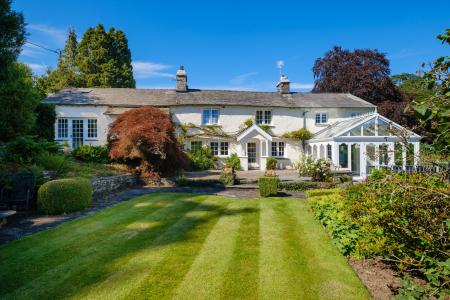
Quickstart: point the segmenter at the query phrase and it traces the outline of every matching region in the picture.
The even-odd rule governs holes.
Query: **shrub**
[[[225,185],[232,185],[236,183],[236,174],[233,168],[227,168],[227,167],[223,169],[220,176],[220,181]]]
[[[157,108],[148,106],[133,109],[126,112],[119,116],[113,123],[108,134],[109,152],[111,159],[124,161],[129,165],[133,167],[139,166],[141,173],[144,177],[152,178],[159,177],[160,174],[165,175],[169,175],[173,174],[187,166],[187,157],[183,152],[175,136],[175,128],[169,115]]]
[[[204,170],[213,169],[216,167],[217,157],[215,157],[212,153],[211,149],[208,147],[202,147],[198,150],[189,152],[187,154],[190,164],[189,165],[190,170]]]
[[[48,153],[58,153],[61,149],[61,145],[57,143],[43,140],[40,140],[30,136],[22,136],[14,139],[10,142],[4,147],[5,159],[10,162],[13,162],[23,164],[33,164],[37,162],[37,159],[40,155]]]
[[[228,168],[232,168],[235,170],[241,170],[241,168],[240,159],[236,153],[232,153],[225,161],[225,162],[224,166]]]
[[[274,157],[268,157],[266,160],[266,170],[275,170],[276,168],[277,163],[277,159]]]
[[[68,213],[83,210],[91,204],[92,200],[92,187],[89,180],[81,178],[70,178],[66,179],[62,179],[50,181],[41,186],[38,191],[38,199],[37,201],[38,209],[43,212],[49,214],[55,214]]]
[[[223,182],[221,180],[213,179],[189,179],[183,174],[177,177],[176,177],[175,181],[176,185],[182,187],[186,186],[195,187],[204,187],[219,186],[223,186]]]
[[[301,157],[299,161],[296,165],[300,176],[311,176],[313,181],[327,182],[332,180],[331,167],[331,162],[325,159],[321,158],[315,161],[311,157],[304,158],[306,157]]]
[[[262,177],[260,178],[259,179],[259,190],[261,197],[266,197],[275,196],[277,195],[278,187],[278,181],[279,181],[278,177]]]
[[[63,167],[65,159],[63,155],[58,155],[46,153],[41,153],[36,159],[36,163],[41,166],[48,170],[56,171],[61,169]]]
[[[110,161],[108,153],[108,150],[106,146],[98,146],[86,145],[82,145],[71,152],[72,157],[73,157],[78,160],[86,162],[105,163],[109,163]]]
[[[317,189],[319,186],[320,185],[316,182],[280,182],[279,185],[279,189],[289,191],[304,191],[310,189]]]
[[[39,103],[34,111],[37,115],[36,124],[36,128],[35,130],[37,135],[44,139],[50,140],[54,140],[54,130],[55,132],[54,126],[56,118],[55,106],[50,104]]]

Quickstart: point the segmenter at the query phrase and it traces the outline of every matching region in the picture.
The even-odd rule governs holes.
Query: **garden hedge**
[[[92,186],[88,179],[81,178],[70,178],[66,179],[62,179],[50,181],[44,184],[39,188],[37,204],[39,210],[48,214],[55,214],[68,213],[83,210],[89,206],[92,202]]]
[[[265,176],[260,178],[259,179],[259,189],[260,195],[261,197],[265,197],[276,196],[277,194],[278,188],[278,184],[279,180],[278,177],[271,177]]]

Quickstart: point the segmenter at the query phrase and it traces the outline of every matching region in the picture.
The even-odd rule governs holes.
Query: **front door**
[[[256,143],[252,142],[248,142],[250,143],[247,143],[247,147],[248,163],[248,168],[251,169],[258,169],[259,167],[257,161],[257,152]]]
[[[83,133],[83,120],[78,119],[74,119],[73,121],[72,119],[72,148],[74,149],[78,147],[83,145],[84,136]]]

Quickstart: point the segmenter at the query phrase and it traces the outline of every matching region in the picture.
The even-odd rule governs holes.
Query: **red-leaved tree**
[[[350,93],[370,102],[376,105],[386,100],[393,101],[402,101],[402,96],[400,91],[394,84],[389,77],[390,71],[389,62],[384,53],[369,49],[357,49],[352,51],[335,46],[332,50],[328,51],[323,58],[319,58],[314,62],[313,71],[316,81],[312,92],[323,93]]]
[[[109,154],[112,159],[121,160],[132,166],[139,167],[141,175],[152,180],[159,180],[160,175],[170,175],[185,167],[187,163],[187,158],[176,139],[174,126],[169,115],[157,108],[148,106],[143,107],[130,110],[119,116],[113,123],[108,134],[109,150]]]

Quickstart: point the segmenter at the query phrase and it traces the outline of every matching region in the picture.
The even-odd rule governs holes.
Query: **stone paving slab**
[[[138,187],[115,193],[103,198],[93,200],[93,206],[83,211],[74,213],[54,216],[45,215],[35,211],[31,212],[19,212],[15,215],[9,218],[8,223],[0,229],[0,244],[3,244],[56,226],[68,221],[92,214],[96,212],[142,195],[154,193],[167,192],[181,192],[201,194],[212,194],[236,198],[255,198],[259,197],[259,191],[256,189],[230,189],[218,187],[206,187],[202,188],[198,187]],[[288,194],[280,192],[279,196],[286,197],[305,198],[305,193],[293,192]]]

